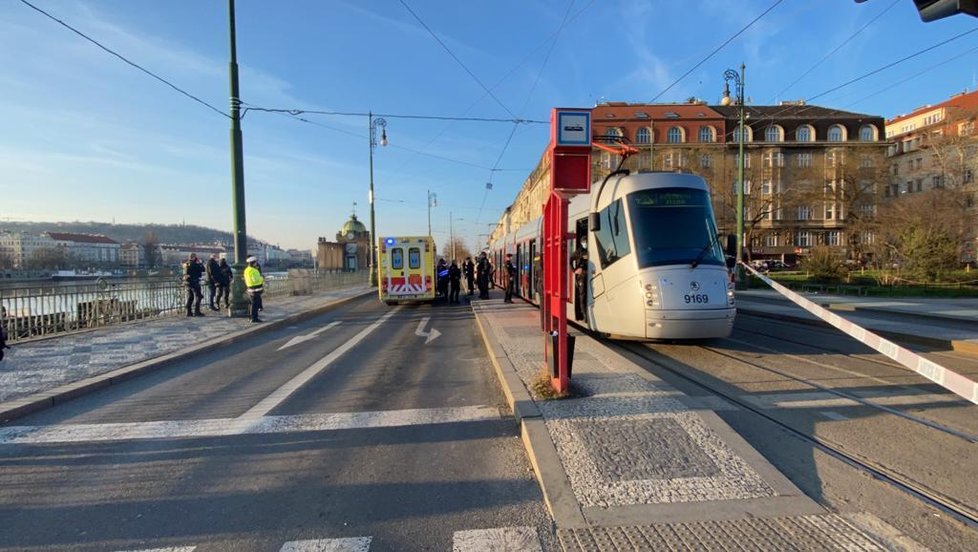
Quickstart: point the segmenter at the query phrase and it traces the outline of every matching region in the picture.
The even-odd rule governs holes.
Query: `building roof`
[[[64,241],[80,243],[86,243],[117,244],[119,243],[104,235],[98,234],[86,234],[62,232],[47,232],[47,235],[51,238],[58,241]]]
[[[366,233],[366,228],[363,223],[357,220],[356,214],[352,215],[350,220],[346,221],[342,227],[341,234],[345,235],[351,232],[358,235]]]
[[[864,114],[823,107],[815,105],[791,104],[792,105],[765,106],[745,105],[745,114],[748,118],[748,124],[761,119],[768,121],[786,120],[845,119],[855,120],[882,119],[879,115]],[[727,118],[739,118],[739,107],[735,105],[723,106],[709,106]]]
[[[609,102],[596,105],[592,112],[595,120],[605,121],[618,119],[622,120],[698,119],[720,118],[722,115],[709,106],[702,103],[654,104],[638,103],[630,104],[626,102]]]
[[[911,118],[918,116],[923,113],[943,108],[953,107],[964,109],[978,109],[978,90],[970,92],[966,91],[952,96],[947,100],[935,105],[929,105],[920,107],[907,114],[897,116],[891,119],[886,121],[886,125],[892,125]]]

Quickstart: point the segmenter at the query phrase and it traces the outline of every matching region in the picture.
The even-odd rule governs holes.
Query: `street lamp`
[[[386,120],[382,118],[373,119],[372,112],[368,112],[369,140],[369,193],[370,215],[370,261],[369,265],[370,273],[370,284],[375,287],[377,284],[376,261],[377,262],[376,250],[375,223],[375,206],[373,172],[373,153],[377,144],[376,135],[376,128],[381,126],[381,134],[380,145],[385,147],[388,143],[386,132]]]
[[[746,283],[744,280],[745,276],[743,268],[740,264],[743,254],[745,232],[744,225],[744,147],[745,131],[744,80],[745,66],[742,62],[739,75],[735,70],[729,69],[724,72],[725,88],[721,104],[725,106],[730,105],[731,101],[729,86],[730,81],[734,82],[736,90],[736,99],[739,110],[738,143],[738,172],[736,216],[736,284],[739,289],[743,289]]]
[[[437,199],[436,194],[431,193],[429,189],[427,192],[428,222],[428,236],[432,236],[431,225],[431,208],[437,206]]]

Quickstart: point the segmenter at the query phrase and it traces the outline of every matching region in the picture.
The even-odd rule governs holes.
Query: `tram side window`
[[[403,269],[403,252],[402,248],[391,248],[391,261],[393,269]]]
[[[408,261],[410,269],[417,269],[421,267],[421,260],[420,249],[416,247],[413,247],[408,249]]]
[[[595,234],[600,261],[602,268],[609,266],[630,253],[630,247],[624,211],[622,207],[622,201],[620,198],[599,212],[600,228]]]

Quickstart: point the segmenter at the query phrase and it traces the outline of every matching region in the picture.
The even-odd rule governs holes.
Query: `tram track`
[[[869,476],[909,495],[923,503],[955,519],[973,529],[978,529],[978,511],[974,507],[916,480],[912,477],[856,452],[837,442],[801,429],[771,413],[765,408],[745,399],[744,395],[730,392],[690,374],[688,366],[653,349],[648,344],[623,342],[607,342],[610,346],[618,348],[673,375],[764,419],[820,451]],[[960,438],[966,438],[963,433],[950,428],[942,429],[923,421],[910,419],[909,421],[922,424],[929,428],[950,433]],[[718,355],[714,348],[703,345],[691,346]],[[899,414],[882,405],[866,405],[877,407],[886,413]],[[746,362],[734,355],[726,355],[738,362]],[[778,374],[796,381],[800,378]],[[861,403],[866,400],[851,399]],[[973,443],[973,436],[967,439]]]
[[[978,443],[978,436],[949,426],[940,422],[916,415],[907,413],[871,400],[800,377],[778,369],[763,365],[759,363],[716,348],[705,346],[699,346],[703,349],[713,353],[748,365],[756,369],[772,373],[803,385],[807,385],[815,389],[900,417],[909,421],[965,440],[971,443]],[[770,348],[732,338],[727,338],[731,341],[741,344],[746,344],[802,362],[826,369],[841,372],[854,377],[866,378],[889,385],[897,385],[905,389],[904,385],[875,376],[868,376],[855,371],[816,361],[797,355],[779,352]],[[860,359],[866,361],[882,365],[906,372],[901,366],[872,359]],[[843,353],[826,349],[838,355]]]

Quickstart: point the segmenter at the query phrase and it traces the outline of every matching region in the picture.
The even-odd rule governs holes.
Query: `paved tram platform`
[[[522,427],[523,438],[556,524],[559,541],[565,550],[896,550],[920,547],[871,514],[843,515],[829,512],[807,497],[724,422],[716,414],[591,337],[577,332],[572,381],[581,394],[578,398],[535,401],[526,390],[545,367],[543,356],[544,339],[537,309],[525,304],[505,305],[498,299],[472,302],[482,335],[510,404]],[[780,313],[789,317],[798,308],[788,303]]]

